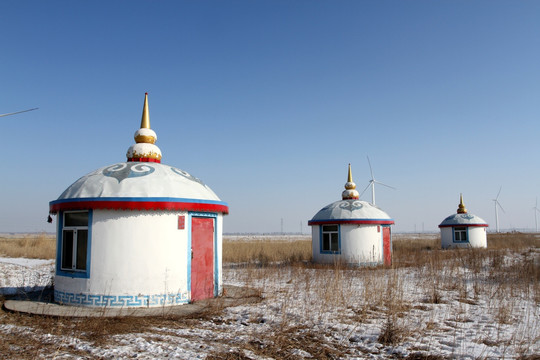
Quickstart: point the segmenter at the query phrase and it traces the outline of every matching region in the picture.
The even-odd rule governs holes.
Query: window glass
[[[62,256],[61,267],[65,269],[72,269],[73,251],[73,230],[64,230],[62,240]]]
[[[328,251],[330,248],[330,234],[326,233],[323,233],[323,243],[322,250],[324,251]]]
[[[60,266],[62,270],[83,272],[87,270],[88,242],[89,211],[77,211],[69,212],[70,211],[64,213],[63,218],[64,219],[61,243]]]
[[[457,241],[463,242],[467,241],[467,231],[466,227],[455,227],[454,230],[454,239],[457,243]]]
[[[322,225],[322,236],[321,251],[326,252],[340,252],[339,245],[339,225]]]
[[[331,233],[331,251],[339,251],[339,243],[338,238],[338,234],[337,232],[335,233]]]
[[[328,232],[332,231],[336,231],[337,233],[338,229],[338,225],[323,225],[323,232],[329,231]]]
[[[89,212],[86,211],[82,212],[66,212],[64,216],[65,216],[65,219],[64,226],[68,227],[83,226],[88,226],[88,213]]]
[[[87,243],[88,235],[88,230],[78,230],[77,235],[77,243],[76,266],[76,270],[86,270]]]

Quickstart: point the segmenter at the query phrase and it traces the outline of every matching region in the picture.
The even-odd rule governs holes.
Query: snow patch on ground
[[[224,267],[223,276],[225,284],[245,286],[261,289],[263,298],[259,303],[226,308],[213,315],[174,325],[142,327],[137,332],[120,333],[110,336],[103,342],[95,342],[75,335],[67,328],[50,333],[43,329],[0,322],[0,336],[13,335],[32,338],[43,345],[52,344],[57,350],[54,356],[64,359],[81,358],[81,353],[96,358],[144,358],[204,359],[209,355],[237,354],[252,359],[279,359],[287,356],[296,359],[324,358],[365,359],[380,359],[403,358],[419,353],[462,359],[487,359],[516,358],[521,355],[540,354],[540,303],[532,285],[530,290],[500,294],[501,289],[486,282],[481,289],[474,289],[472,280],[488,274],[470,274],[470,269],[462,267],[434,276],[423,268],[375,269],[363,272],[353,270],[282,266],[266,268]],[[0,258],[0,294],[10,294],[14,291],[31,291],[53,284],[54,261]],[[394,344],[385,344],[380,340],[383,333],[389,329],[400,337]],[[440,302],[428,301],[435,281],[439,281]],[[38,357],[47,358],[52,356],[44,350]],[[456,279],[456,286],[452,287],[452,276]]]
[[[17,258],[10,258],[0,257],[0,295],[11,295],[23,292],[28,292],[41,290],[52,283],[54,272],[54,261],[52,260]]]

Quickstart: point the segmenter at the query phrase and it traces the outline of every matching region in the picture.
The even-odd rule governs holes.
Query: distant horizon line
[[[262,235],[285,236],[310,236],[311,232],[307,233],[293,232],[228,232],[221,234],[224,236],[236,236],[240,235],[244,236],[249,235]],[[6,235],[13,236],[32,235],[39,234],[52,235],[56,235],[56,232],[36,231],[32,232],[0,232],[0,237]],[[530,233],[536,233],[535,229],[525,228],[513,228],[511,229],[500,229],[499,233],[513,233],[517,232]],[[426,230],[424,231],[397,231],[391,233],[393,234],[438,234],[441,232],[438,230]],[[498,233],[494,230],[488,230],[487,233]]]

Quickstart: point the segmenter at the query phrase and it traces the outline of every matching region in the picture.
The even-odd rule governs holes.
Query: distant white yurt
[[[391,226],[395,222],[383,210],[367,202],[359,200],[359,194],[352,179],[351,168],[349,163],[348,178],[341,200],[330,204],[321,209],[308,223],[312,228],[312,241],[313,261],[317,263],[328,263],[341,262],[352,265],[377,265],[382,264],[390,266],[392,261],[392,253]]]
[[[140,129],[134,135],[136,143],[127,150],[127,161],[103,167],[80,178],[66,189],[57,200],[50,202],[50,214],[57,214],[57,249],[54,298],[60,304],[94,307],[149,307],[177,305],[217,296],[222,292],[222,219],[229,207],[203,182],[180,169],[161,163],[161,151],[154,143],[157,138],[156,133],[150,129],[148,98],[146,93]]]
[[[487,248],[487,236],[486,232],[488,225],[483,219],[475,215],[468,213],[463,202],[463,198],[460,194],[460,203],[457,210],[457,213],[449,216],[439,225],[441,232],[441,246],[443,249],[450,248]]]

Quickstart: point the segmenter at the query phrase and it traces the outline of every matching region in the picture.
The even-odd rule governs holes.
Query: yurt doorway
[[[392,262],[392,255],[391,234],[391,230],[389,226],[383,226],[383,249],[384,265],[387,266],[391,266]]]
[[[214,218],[210,217],[192,217],[191,232],[191,247],[192,251],[191,268],[191,300],[195,301],[214,297]]]

